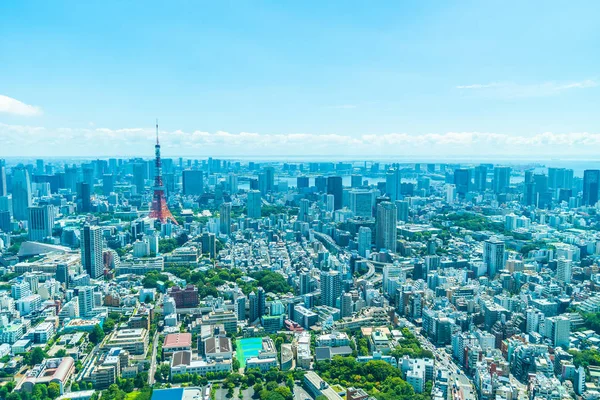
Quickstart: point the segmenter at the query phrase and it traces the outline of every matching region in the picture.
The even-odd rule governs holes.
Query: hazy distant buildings
[[[20,166],[12,169],[12,191],[13,217],[17,220],[28,220],[28,209],[32,204],[31,185],[29,173],[24,167]]]
[[[198,196],[203,194],[203,171],[197,170],[184,170],[182,173],[182,185],[183,195]]]
[[[510,187],[510,183],[511,169],[510,167],[497,166],[494,168],[493,189],[495,193],[507,193]]]
[[[334,196],[334,210],[342,209],[343,203],[343,185],[341,176],[331,176],[327,178],[327,193]]]
[[[583,200],[582,198],[583,205],[588,205],[592,206],[596,204],[598,200],[600,177],[600,170],[585,170],[583,180]]]

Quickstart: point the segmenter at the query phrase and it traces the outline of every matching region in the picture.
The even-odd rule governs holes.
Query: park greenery
[[[292,289],[281,274],[267,270],[255,272],[248,275],[255,280],[246,280],[242,278],[247,275],[241,270],[237,268],[225,269],[191,270],[186,267],[167,267],[164,272],[171,273],[177,277],[184,280],[189,284],[195,285],[198,289],[200,299],[210,295],[215,297],[224,295],[217,288],[229,282],[237,284],[245,294],[248,294],[261,285],[266,292],[272,292],[277,294],[290,292]],[[154,272],[149,272],[145,277],[143,281],[145,287],[153,287],[157,280],[163,280],[168,276]]]
[[[357,387],[362,388],[372,396],[379,400],[424,400],[430,398],[431,384],[427,385],[424,393],[420,394],[415,393],[411,385],[402,379],[401,370],[392,366],[384,361],[370,361],[366,363],[360,363],[353,357],[346,357],[336,356],[331,360],[317,362],[315,365],[315,371],[326,381],[331,385],[335,384],[345,387]]]

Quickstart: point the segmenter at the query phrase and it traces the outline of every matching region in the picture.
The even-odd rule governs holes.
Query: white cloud
[[[483,157],[498,156],[531,158],[540,157],[596,156],[600,150],[600,133],[579,132],[571,133],[542,132],[529,135],[514,135],[490,132],[452,132],[419,134],[409,133],[366,134],[358,135],[299,133],[267,133],[245,132],[234,133],[223,131],[209,132],[198,130],[189,132],[180,130],[163,131],[159,134],[165,157],[190,156],[198,157],[213,156],[246,157],[275,156],[283,159],[287,156],[353,156],[365,158],[392,157],[404,158],[417,157]],[[133,156],[152,157],[154,142],[154,130],[150,128],[64,128],[50,129],[43,127],[0,124],[0,136],[3,140],[0,150],[0,157],[15,156],[74,156],[91,157],[114,156]]]
[[[4,95],[0,95],[0,113],[5,113],[23,116],[37,116],[42,114],[42,111],[39,107],[26,104],[20,101],[10,97]]]
[[[464,92],[468,92],[489,95],[495,97],[504,97],[508,98],[523,97],[531,97],[552,96],[573,89],[584,89],[596,87],[600,84],[597,80],[587,79],[587,80],[572,82],[554,82],[554,81],[530,84],[520,84],[512,82],[495,82],[484,84],[473,84],[456,86],[456,88]]]

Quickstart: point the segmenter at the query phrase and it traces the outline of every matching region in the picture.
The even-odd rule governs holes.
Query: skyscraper
[[[252,292],[249,296],[249,322],[252,323],[257,320],[261,318],[265,314],[266,306],[266,295],[263,288],[259,287],[256,293]]]
[[[486,190],[487,186],[487,168],[485,165],[481,165],[474,168],[474,189],[477,191],[482,192]]]
[[[259,175],[259,189],[263,195],[265,195],[270,192],[274,191],[274,167],[265,167]]]
[[[487,267],[488,271],[488,276],[491,278],[495,277],[498,271],[504,268],[505,260],[505,246],[504,242],[494,237],[489,239],[484,242],[483,256],[483,260]]]
[[[0,160],[0,196],[7,196],[8,192],[7,191],[6,170],[6,168],[4,164],[4,160]]]
[[[311,291],[311,277],[310,273],[308,269],[305,268],[300,271],[299,280],[299,289],[300,295],[304,295],[310,293]]]
[[[89,184],[85,182],[80,182],[76,184],[77,186],[77,190],[78,208],[80,212],[91,212],[91,191],[90,193],[91,188]]]
[[[464,198],[466,193],[470,192],[471,182],[471,178],[472,170],[470,169],[461,168],[454,171],[454,184],[456,188],[456,192],[460,198]]]
[[[315,178],[315,186],[317,190],[317,192],[324,193],[327,191],[327,178],[323,176],[318,176],[316,177]]]
[[[494,169],[493,189],[495,193],[507,193],[510,187],[510,182],[511,168],[509,167],[496,166]]]
[[[358,235],[358,252],[361,257],[366,257],[367,250],[370,250],[372,241],[372,232],[370,228],[364,226],[359,228]]]
[[[231,203],[222,203],[220,207],[220,214],[219,218],[220,224],[220,234],[231,235]]]
[[[303,189],[307,189],[309,186],[309,177],[307,176],[298,176],[297,179],[297,188],[299,192],[302,192]]]
[[[400,200],[402,198],[401,191],[401,176],[399,168],[395,168],[387,171],[386,176],[386,192],[392,201]]]
[[[357,188],[361,187],[363,183],[362,180],[362,175],[351,175],[351,187],[353,188]]]
[[[397,231],[397,210],[395,204],[385,201],[378,204],[377,208],[376,227],[376,246],[378,250],[385,249],[393,253],[396,253]]]
[[[299,212],[298,216],[298,220],[304,222],[308,222],[310,205],[310,201],[307,199],[301,199],[300,202]]]
[[[102,181],[103,187],[103,194],[104,196],[108,196],[112,193],[114,192],[114,175],[110,174],[104,174],[103,177]]]
[[[103,248],[102,229],[98,226],[93,226],[85,225],[81,232],[81,260],[83,268],[91,278],[97,278],[103,275]]]
[[[17,220],[27,220],[28,216],[28,208],[32,205],[31,188],[30,176],[28,170],[21,166],[12,169],[12,177],[13,217]]]
[[[361,217],[372,217],[372,209],[374,201],[374,196],[372,192],[367,190],[361,189],[358,189],[349,191],[350,197],[350,201],[349,208],[353,211],[354,216]]]
[[[186,195],[198,196],[203,194],[203,171],[197,170],[184,170],[182,173],[182,184],[183,194]]]
[[[43,241],[46,237],[51,237],[54,224],[54,206],[50,204],[29,207],[28,212],[29,213],[28,220],[28,230],[29,240],[34,241]]]
[[[327,178],[327,193],[334,196],[334,210],[341,209],[343,204],[343,185],[341,176],[331,176]]]
[[[341,294],[342,290],[342,281],[340,271],[331,270],[329,271],[321,271],[320,278],[321,299],[321,303],[328,306],[332,307],[336,307],[337,301]]]
[[[247,213],[249,218],[256,219],[261,218],[261,209],[262,203],[261,196],[261,192],[257,190],[250,190],[247,195]]]
[[[343,318],[347,317],[351,317],[353,312],[353,299],[351,294],[349,293],[345,293],[341,295],[340,308],[340,317]]]
[[[600,170],[585,170],[583,180],[583,205],[587,205],[591,206],[595,205],[598,201],[599,196]]]
[[[409,214],[409,202],[404,200],[396,200],[395,204],[397,208],[397,220],[399,221],[408,222]]]

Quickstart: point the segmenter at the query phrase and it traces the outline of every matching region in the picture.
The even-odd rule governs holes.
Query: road
[[[148,378],[148,383],[149,385],[153,385],[155,380],[154,376],[156,369],[156,361],[157,355],[156,353],[158,344],[159,336],[160,336],[158,332],[155,332],[154,339],[153,337],[152,354],[151,361]]]
[[[472,382],[461,370],[456,363],[452,360],[452,356],[443,349],[438,349],[425,337],[417,330],[409,326],[410,331],[417,337],[424,348],[432,352],[436,357],[436,370],[440,365],[446,368],[449,372],[450,389],[455,388],[459,394],[456,398],[463,399],[463,400],[476,398],[476,392]]]
[[[294,400],[302,400],[313,399],[313,398],[302,386],[295,384],[294,387],[293,391],[294,395]]]

